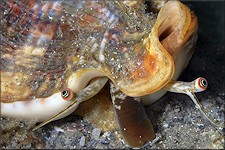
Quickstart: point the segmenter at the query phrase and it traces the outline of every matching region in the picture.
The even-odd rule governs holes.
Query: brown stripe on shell
[[[56,1],[48,2],[15,1],[2,1],[0,5],[2,17],[1,24],[2,29],[0,30],[2,43],[1,68],[1,86],[2,90],[1,97],[1,102],[8,102],[33,99],[33,95],[38,98],[47,97],[58,91],[65,82],[65,73],[67,59],[70,54],[71,56],[71,50],[67,50],[67,52],[63,52],[65,49],[65,45],[63,45],[63,41],[69,43],[70,38],[64,39],[59,36],[57,31],[66,27],[59,23],[61,11],[61,6]]]

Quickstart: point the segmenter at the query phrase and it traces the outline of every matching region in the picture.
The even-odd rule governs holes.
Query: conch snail
[[[147,117],[141,103],[148,104],[158,99],[167,91],[187,94],[210,122],[218,124],[206,115],[194,93],[204,91],[207,87],[207,80],[201,77],[192,82],[175,81],[187,65],[192,55],[197,38],[197,18],[185,5],[178,1],[169,1],[164,4],[157,15],[145,13],[144,4],[140,1],[45,1],[41,2],[31,1],[27,3],[23,1],[2,1],[0,5],[0,12],[2,17],[0,30],[2,43],[1,48],[1,116],[28,119],[36,118],[42,123],[37,128],[53,120],[59,119],[68,115],[74,111],[80,103],[92,97],[100,91],[110,78],[112,99],[121,132],[127,144],[132,147],[141,147],[145,142],[155,139],[154,131],[150,121]],[[145,96],[142,101],[141,96]]]

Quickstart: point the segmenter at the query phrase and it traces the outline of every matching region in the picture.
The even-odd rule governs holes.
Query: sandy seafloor
[[[208,81],[209,86],[207,90],[197,94],[197,96],[208,113],[216,119],[222,122],[224,121],[224,109],[225,99],[224,101],[225,92],[224,73],[225,75],[224,60],[224,2],[222,1],[189,1],[184,1],[195,13],[198,17],[199,23],[199,36],[196,49],[189,65],[179,79],[185,81],[191,81],[200,76],[205,77]],[[100,130],[86,119],[72,113],[70,116],[57,121],[52,122],[38,130],[32,132],[33,125],[34,121],[23,121],[11,119],[1,118],[1,148],[5,148],[9,149],[16,148],[44,148],[83,149],[129,148],[124,144],[118,129],[109,131]],[[146,106],[146,111],[153,124],[158,139],[153,143],[147,144],[145,149],[188,148],[191,149],[205,148],[218,149],[224,149],[224,129],[216,127],[209,122],[205,118],[195,107],[194,103],[190,100],[188,96],[182,94],[168,93],[152,106]],[[102,92],[94,97],[98,100],[98,96],[105,92]],[[94,128],[95,134],[92,133]]]

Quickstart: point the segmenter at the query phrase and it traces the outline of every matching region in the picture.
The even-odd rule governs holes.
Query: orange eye
[[[63,99],[68,101],[72,99],[73,98],[73,94],[72,90],[68,89],[70,88],[66,88],[62,90],[61,95]]]
[[[205,90],[207,88],[208,84],[207,80],[204,78],[200,77],[198,81],[198,83],[199,87]]]

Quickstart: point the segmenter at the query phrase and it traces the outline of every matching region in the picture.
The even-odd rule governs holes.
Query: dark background
[[[190,80],[195,77],[202,76],[208,80],[209,84],[209,89],[208,87],[209,94],[216,94],[222,91],[224,92],[225,83],[224,85],[225,68],[224,65],[225,65],[224,61],[225,57],[224,42],[224,1],[215,1],[210,1],[182,1],[192,9],[198,18],[199,28],[199,36],[194,54],[192,59],[189,65],[185,71],[182,75],[180,79],[186,80]]]

